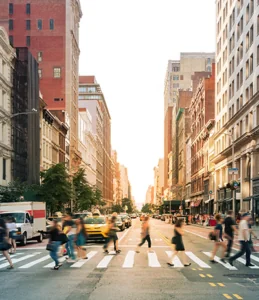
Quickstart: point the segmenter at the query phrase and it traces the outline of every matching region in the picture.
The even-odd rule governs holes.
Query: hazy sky
[[[119,161],[127,167],[136,202],[143,202],[148,185],[153,183],[153,167],[157,164],[159,157],[163,157],[163,103],[164,81],[168,59],[179,59],[180,52],[215,52],[215,0],[81,0],[83,15],[80,27],[80,75],[95,75],[103,90],[112,119],[112,147],[117,150]]]

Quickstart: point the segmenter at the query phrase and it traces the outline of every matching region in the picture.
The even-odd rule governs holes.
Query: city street
[[[175,267],[167,266],[167,256],[172,250],[170,246],[170,241],[174,227],[159,220],[151,220],[151,233],[153,253],[147,253],[147,243],[143,246],[139,254],[134,252],[136,244],[140,241],[140,220],[133,220],[133,226],[129,229],[119,233],[121,254],[113,256],[111,247],[109,256],[103,253],[101,243],[93,243],[87,244],[88,260],[82,260],[72,264],[64,262],[63,266],[57,271],[50,270],[53,264],[45,247],[47,239],[42,244],[31,243],[25,247],[19,247],[17,254],[12,256],[15,267],[14,271],[6,270],[7,264],[0,255],[0,274],[1,278],[0,289],[0,299],[12,300],[18,298],[23,300],[38,299],[89,299],[94,300],[107,299],[159,299],[163,300],[172,299],[259,299],[259,253],[253,253],[252,261],[256,266],[252,268],[245,267],[244,260],[237,261],[234,268],[228,264],[224,265],[218,264],[210,265],[208,256],[213,244],[207,239],[208,229],[191,226],[186,226],[186,234],[184,238],[188,259],[192,263],[190,267],[183,267],[181,260],[175,259]]]

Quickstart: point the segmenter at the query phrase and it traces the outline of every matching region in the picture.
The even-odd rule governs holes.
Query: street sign
[[[210,189],[209,194],[212,194],[214,192],[211,190]]]
[[[234,175],[238,175],[238,173],[239,169],[237,168],[229,168],[228,171],[228,173]]]

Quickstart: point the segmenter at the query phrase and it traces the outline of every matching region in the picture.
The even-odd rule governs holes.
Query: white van
[[[16,222],[17,229],[16,236],[16,240],[23,245],[27,245],[27,240],[36,240],[41,243],[43,239],[43,235],[37,231],[46,231],[46,206],[45,202],[11,202],[9,203],[0,203],[0,218],[8,219],[10,217],[14,217]]]

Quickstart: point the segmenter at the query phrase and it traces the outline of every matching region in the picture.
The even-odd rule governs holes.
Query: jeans
[[[67,253],[69,257],[70,258],[74,260],[75,259],[74,250],[74,240],[75,236],[74,234],[72,235],[68,235],[68,242],[66,243],[66,247]]]
[[[227,256],[230,256],[231,251],[233,243],[233,236],[232,239],[228,239],[227,248]]]
[[[240,241],[240,247],[241,245],[240,251],[230,258],[230,261],[233,261],[237,259],[242,256],[242,255],[246,253],[246,265],[249,265],[250,263],[250,259],[251,251],[248,240],[247,242],[243,241]]]
[[[58,258],[58,251],[59,247],[61,244],[61,242],[59,241],[53,241],[51,242],[53,246],[53,251],[50,251],[50,257],[54,260],[55,264],[55,266],[58,266],[59,263]]]
[[[138,245],[139,247],[143,245],[145,242],[146,240],[148,243],[148,248],[151,248],[151,242],[150,235],[146,235],[143,239],[142,237],[142,240],[140,244]]]

